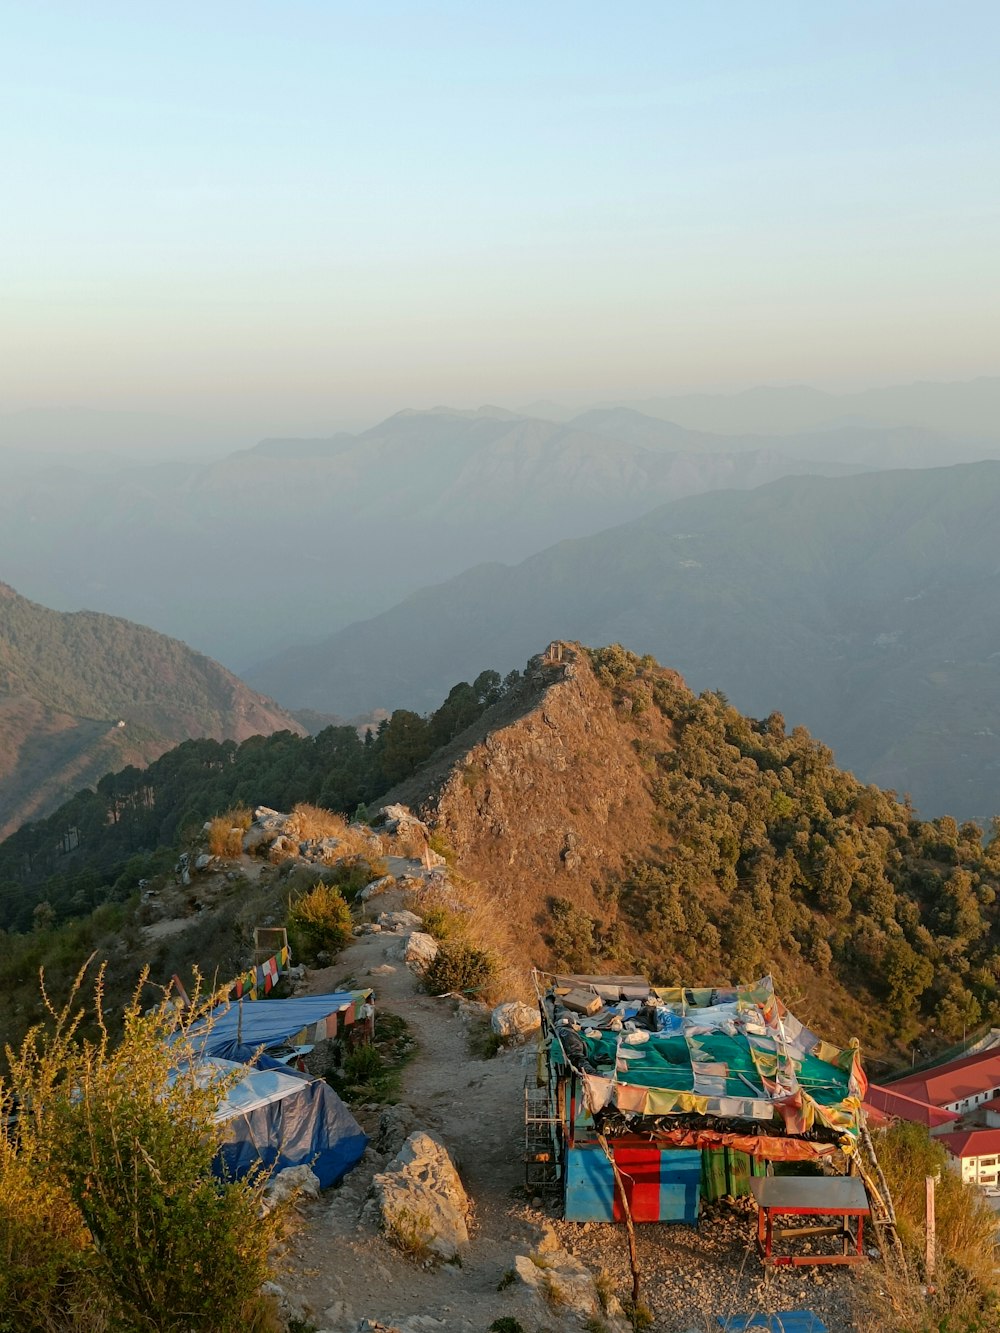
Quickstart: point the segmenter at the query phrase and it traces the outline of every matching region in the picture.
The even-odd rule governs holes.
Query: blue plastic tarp
[[[262,1047],[266,1050],[289,1042],[305,1030],[360,1001],[359,992],[339,992],[325,995],[296,997],[286,999],[237,1002],[214,1011],[204,1023],[195,1026],[190,1033],[190,1040],[204,1055],[239,1060],[241,1048],[252,1051]]]
[[[339,1181],[361,1158],[369,1141],[348,1108],[328,1084],[262,1056],[220,1105],[220,1117],[225,1125],[225,1136],[219,1152],[219,1171],[237,1179],[261,1163],[277,1170],[306,1164],[315,1172],[323,1189]]]
[[[727,1317],[719,1316],[717,1322],[726,1333],[752,1333],[756,1330],[760,1333],[828,1333],[827,1325],[812,1311],[801,1309],[768,1314],[739,1315]]]

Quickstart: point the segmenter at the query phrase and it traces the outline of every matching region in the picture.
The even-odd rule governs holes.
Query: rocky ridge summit
[[[60,613],[23,598],[5,584],[0,584],[0,837],[54,809],[72,792],[130,764],[142,767],[184,740],[204,737],[241,741],[255,735],[287,730],[301,736],[305,728],[273,701],[255,692],[222,666],[174,639],[126,620],[92,612]]]

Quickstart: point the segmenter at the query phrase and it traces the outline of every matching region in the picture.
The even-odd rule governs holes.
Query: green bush
[[[477,991],[488,985],[498,971],[498,961],[495,955],[460,941],[446,940],[440,945],[437,955],[424,974],[422,985],[425,990],[433,994]]]
[[[183,1034],[175,1047],[167,1043],[178,1022],[166,1006],[143,1015],[138,987],[123,1017],[124,1035],[117,1047],[110,1042],[102,1004],[103,975],[99,973],[89,1023],[98,1036],[81,1038],[83,1010],[74,1010],[81,977],[64,1009],[57,1011],[45,1000],[49,1020],[29,1031],[19,1051],[5,1049],[11,1075],[2,1098],[23,1108],[15,1132],[0,1120],[0,1236],[2,1244],[0,1327],[43,1330],[72,1328],[230,1333],[259,1326],[263,1311],[259,1288],[268,1275],[268,1251],[273,1223],[260,1209],[264,1177],[220,1183],[211,1171],[222,1133],[212,1118],[226,1085],[208,1082]]]
[[[352,926],[349,904],[337,886],[317,882],[311,890],[289,904],[287,923],[293,955],[313,958],[320,950],[334,954],[344,948],[351,938]]]
[[[352,1083],[361,1084],[376,1081],[383,1073],[383,1062],[380,1052],[373,1045],[363,1045],[349,1052],[344,1060],[343,1070],[345,1079]]]
[[[424,931],[440,942],[451,938],[462,933],[465,923],[460,914],[441,904],[435,904],[421,909]]]

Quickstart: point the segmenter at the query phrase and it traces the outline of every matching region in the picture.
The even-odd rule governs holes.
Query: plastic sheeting
[[[362,1006],[371,995],[370,991],[344,992],[322,995],[238,1003],[214,1011],[205,1022],[194,1027],[189,1034],[192,1044],[206,1055],[239,1060],[244,1050],[269,1049],[286,1043],[295,1045],[314,1042],[336,1036],[341,1027],[355,1022]]]
[[[315,1172],[323,1189],[337,1182],[354,1167],[363,1155],[369,1139],[331,1086],[262,1056],[220,1105],[217,1119],[225,1121],[225,1136],[219,1152],[219,1170],[238,1179],[260,1164],[278,1170],[305,1164]]]

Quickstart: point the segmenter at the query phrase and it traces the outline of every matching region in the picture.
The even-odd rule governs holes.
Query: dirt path
[[[505,1302],[496,1288],[517,1253],[528,1253],[538,1242],[538,1228],[529,1208],[510,1193],[522,1181],[523,1085],[525,1074],[534,1063],[533,1047],[510,1051],[489,1060],[476,1059],[470,1052],[469,1031],[456,1014],[456,1002],[422,995],[410,970],[396,957],[403,938],[385,933],[358,937],[333,967],[309,974],[307,992],[320,993],[342,988],[374,986],[378,1008],[403,1017],[417,1040],[417,1052],[404,1071],[401,1101],[413,1109],[418,1123],[438,1135],[451,1152],[475,1205],[472,1241],[461,1265],[422,1269],[357,1220],[373,1174],[385,1161],[371,1152],[343,1184],[307,1208],[307,1223],[298,1241],[292,1273],[281,1284],[307,1304],[318,1328],[352,1333],[361,1317],[449,1331],[483,1330],[504,1313]],[[378,898],[378,910],[393,910],[402,904],[393,893]],[[358,1114],[370,1134],[378,1122],[378,1110]]]

